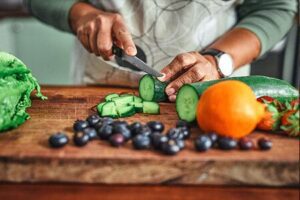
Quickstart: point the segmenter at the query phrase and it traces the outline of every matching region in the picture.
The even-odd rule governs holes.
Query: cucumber
[[[118,116],[121,117],[129,117],[135,114],[136,113],[135,111],[135,107],[131,105],[132,106],[127,106],[117,107]]]
[[[148,114],[159,114],[160,112],[160,108],[158,103],[154,102],[152,102],[144,101],[143,104],[143,113]]]
[[[102,107],[101,116],[104,117],[108,117],[117,118],[118,116],[117,110],[114,102],[106,102]]]
[[[142,103],[143,99],[142,101],[142,98],[135,96],[133,96],[133,98],[134,102],[138,103]]]
[[[107,102],[102,102],[98,104],[97,107],[97,108],[99,115],[102,111],[103,105]]]
[[[168,84],[160,81],[156,78],[148,74],[146,74],[140,79],[139,86],[139,92],[140,96],[143,100],[148,101],[158,102],[167,101],[167,96],[165,93],[165,89]]]
[[[130,105],[134,106],[136,112],[138,113],[143,112],[143,103],[141,102],[133,102],[128,105]]]
[[[196,108],[199,97],[208,87],[222,81],[227,80],[236,80],[241,81],[251,87],[255,94],[257,98],[261,96],[269,96],[278,99],[282,101],[299,97],[299,91],[285,81],[279,79],[262,76],[248,76],[244,77],[238,77],[226,78],[218,80],[194,83],[190,84],[186,84],[179,89],[176,99],[176,110],[178,115],[180,119],[190,122],[194,121],[196,116]]]
[[[110,94],[105,97],[105,101],[111,101],[113,97],[114,98],[119,97],[119,95],[114,93]]]
[[[129,96],[124,96],[112,98],[111,101],[113,101],[116,105],[117,106],[126,105],[134,101],[134,99],[132,95],[127,95]]]

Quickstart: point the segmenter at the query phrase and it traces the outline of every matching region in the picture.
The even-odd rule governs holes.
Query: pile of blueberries
[[[180,120],[176,123],[176,127],[169,129],[164,135],[163,132],[165,128],[164,124],[158,121],[150,121],[146,124],[135,122],[129,125],[126,121],[114,120],[108,117],[101,118],[97,114],[89,115],[86,120],[76,120],[73,125],[74,134],[73,137],[73,141],[75,145],[80,147],[85,145],[90,141],[96,139],[107,140],[113,147],[119,147],[131,140],[134,148],[138,150],[149,149],[153,148],[167,155],[175,155],[183,149],[185,148],[185,140],[189,139],[191,135],[190,124],[184,121]],[[254,148],[254,144],[253,141],[247,138],[243,138],[238,141],[231,138],[218,136],[216,133],[210,133],[197,136],[194,141],[195,149],[198,151],[206,151],[214,147],[224,150],[236,149],[238,147],[242,150],[249,150]],[[59,132],[49,137],[49,143],[51,147],[56,148],[65,146],[70,141],[66,134]],[[272,146],[272,142],[264,138],[258,139],[258,147],[263,150],[269,150]]]

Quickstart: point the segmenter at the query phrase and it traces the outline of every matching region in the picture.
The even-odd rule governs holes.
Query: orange
[[[236,138],[240,138],[249,134],[254,130],[258,122],[262,119],[264,112],[264,105],[257,101],[254,93],[249,86],[242,82],[234,80],[227,80],[216,84],[209,87],[201,96],[197,106],[197,120],[198,124],[203,131],[207,132],[214,131],[220,135],[225,136]]]

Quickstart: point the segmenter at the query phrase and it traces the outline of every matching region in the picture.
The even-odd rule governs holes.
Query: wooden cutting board
[[[214,149],[204,153],[195,152],[191,139],[187,144],[187,148],[175,156],[165,156],[152,150],[137,151],[132,149],[130,142],[123,147],[115,148],[110,146],[104,141],[96,140],[81,148],[75,146],[72,142],[61,149],[50,149],[47,140],[50,135],[58,131],[63,131],[72,136],[72,125],[75,119],[83,119],[94,112],[92,108],[108,93],[133,92],[137,94],[136,90],[117,88],[91,87],[43,87],[43,93],[49,98],[46,102],[33,97],[32,106],[28,111],[31,117],[25,124],[18,128],[0,135],[0,181],[23,182],[69,182],[92,183],[139,183],[154,184],[158,183],[181,184],[246,185],[284,186],[299,185],[299,140],[279,135],[258,132],[252,133],[251,138],[256,139],[263,136],[270,138],[273,142],[273,148],[269,151],[263,151],[255,150],[247,152],[236,150],[226,152]],[[166,124],[167,128],[173,127],[178,119],[175,110],[175,105],[170,103],[161,103],[161,115],[148,115],[138,114],[125,120],[129,122],[137,121],[146,122],[152,120],[160,120]],[[195,127],[192,131],[195,136],[201,132]]]

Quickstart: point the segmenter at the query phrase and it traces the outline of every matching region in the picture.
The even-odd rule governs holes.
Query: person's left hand
[[[216,63],[213,57],[208,55],[203,56],[198,52],[188,52],[190,53],[185,53],[177,55],[171,63],[161,70],[161,73],[165,75],[157,79],[164,82],[167,81],[172,81],[168,85],[165,92],[168,96],[170,101],[176,101],[176,94],[178,90],[182,85],[186,83],[190,83],[204,81],[219,79],[220,76],[217,70]]]

